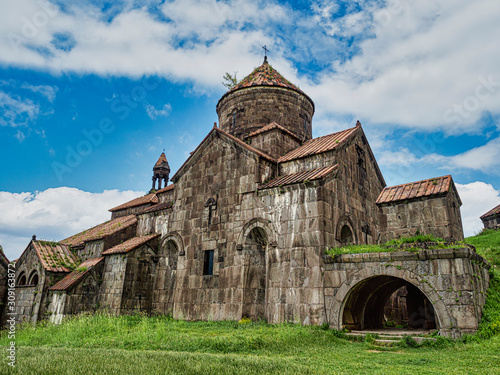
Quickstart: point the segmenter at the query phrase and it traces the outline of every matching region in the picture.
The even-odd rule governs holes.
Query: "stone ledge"
[[[402,251],[347,254],[337,255],[333,256],[325,255],[324,260],[326,264],[339,263],[351,263],[395,261],[420,261],[440,259],[458,259],[463,258],[470,259],[481,264],[484,268],[489,269],[491,266],[483,257],[476,253],[474,249],[466,247],[465,248],[449,249],[444,249],[424,250],[417,252]]]

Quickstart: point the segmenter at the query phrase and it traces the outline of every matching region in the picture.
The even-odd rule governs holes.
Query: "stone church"
[[[266,58],[263,64],[223,95],[216,106],[218,121],[172,177],[165,153],[154,164],[152,189],[149,193],[112,209],[109,221],[57,242],[40,241],[35,236],[17,262],[17,315],[19,320],[49,319],[57,324],[63,317],[86,311],[105,310],[115,314],[127,314],[139,311],[151,314],[171,314],[175,319],[198,320],[238,320],[244,317],[276,323],[329,324],[338,330],[344,327],[360,329],[383,326],[389,298],[403,289],[411,327],[435,328],[451,336],[477,329],[488,283],[488,264],[471,249],[461,245],[451,249],[326,256],[324,250],[350,244],[378,244],[398,237],[428,233],[452,241],[463,239],[460,209],[461,201],[451,176],[443,176],[388,188],[359,121],[342,131],[312,139],[312,123],[315,107],[310,97],[271,67]]]

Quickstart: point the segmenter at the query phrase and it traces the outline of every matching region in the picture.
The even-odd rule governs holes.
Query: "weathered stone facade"
[[[485,229],[500,229],[500,205],[497,206],[480,217],[483,223]]]
[[[172,178],[173,184],[155,191],[155,180],[165,179],[168,164],[163,153],[155,167],[151,193],[111,209],[112,220],[62,241],[84,262],[51,288],[46,309],[55,323],[65,316],[98,308],[120,315],[140,310],[152,314],[172,314],[174,318],[193,320],[237,320],[246,317],[277,323],[286,321],[308,324],[331,323],[335,328],[350,327],[361,328],[382,325],[386,301],[398,290],[405,288],[407,315],[423,311],[424,327],[438,329],[444,334],[456,336],[461,332],[477,329],[488,281],[487,264],[470,249],[441,250],[412,253],[359,254],[332,259],[324,256],[326,249],[351,244],[376,244],[393,238],[421,233],[432,234],[451,240],[463,239],[459,208],[461,203],[450,176],[391,187],[387,187],[360,123],[343,131],[312,139],[312,120],[314,105],[308,96],[284,79],[266,63],[222,97],[217,106],[220,127],[214,127]],[[31,263],[26,260],[20,262],[28,271]],[[157,165],[165,165],[160,176]]]

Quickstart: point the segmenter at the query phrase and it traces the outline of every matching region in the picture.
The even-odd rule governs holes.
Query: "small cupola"
[[[161,189],[167,186],[168,181],[169,177],[170,169],[166,156],[163,151],[153,168],[152,186],[151,193]],[[165,183],[162,187],[162,180]],[[158,185],[156,189],[156,184]]]

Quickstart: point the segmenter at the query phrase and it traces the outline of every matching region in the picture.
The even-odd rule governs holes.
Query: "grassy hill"
[[[490,288],[479,333],[454,343],[441,337],[436,343],[412,349],[401,343],[401,347],[384,350],[374,347],[368,342],[351,342],[345,339],[342,333],[321,327],[286,324],[272,325],[261,322],[186,322],[164,317],[127,316],[113,317],[105,315],[83,316],[69,320],[57,327],[43,322],[34,328],[28,326],[17,331],[17,366],[13,369],[7,366],[6,349],[10,341],[4,332],[0,337],[0,373],[5,374],[250,374],[453,374],[489,374],[500,373],[500,276],[497,267],[492,267]],[[479,253],[495,265],[500,265],[500,231],[489,231],[465,240],[474,245]]]

